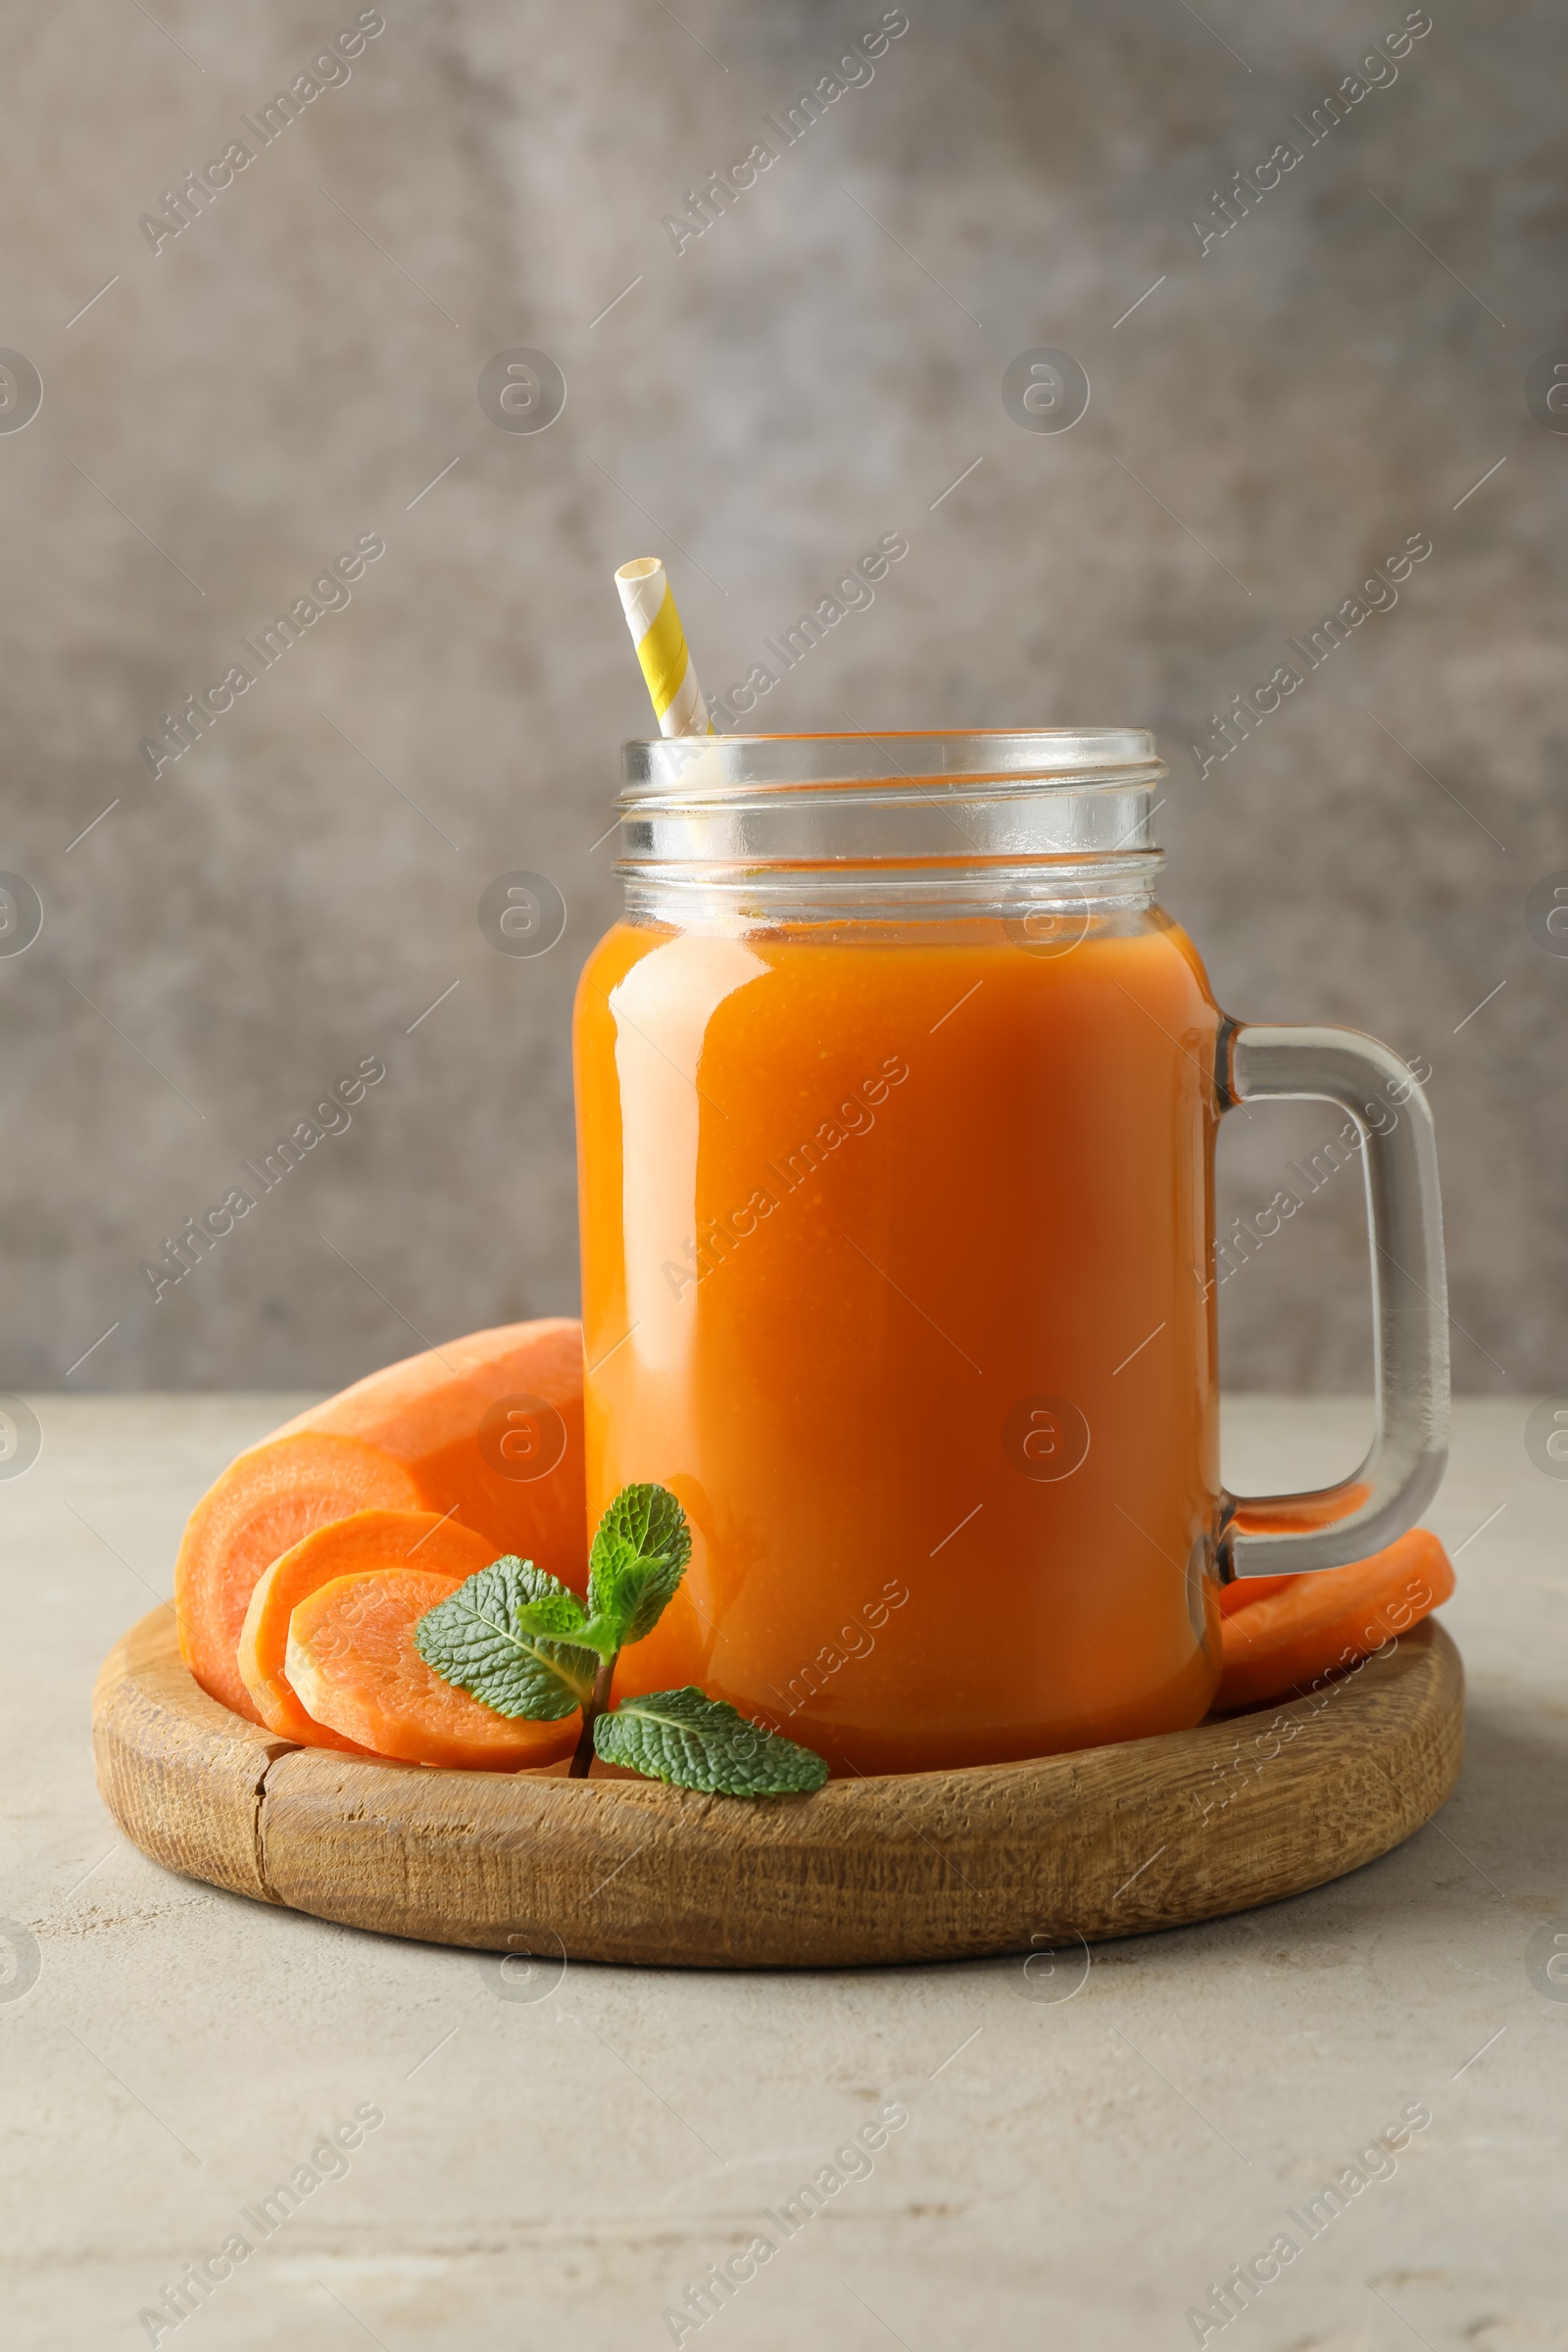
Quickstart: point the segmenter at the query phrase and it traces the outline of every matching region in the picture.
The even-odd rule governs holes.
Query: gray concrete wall
[[[1118,0],[909,9],[909,27],[721,220],[677,255],[661,219],[879,20],[879,7],[600,0],[590,9],[386,0],[386,29],[267,147],[240,127],[356,11],[159,0],[156,10],[2,7],[9,237],[3,340],[42,376],[42,411],[0,438],[6,868],[40,894],[43,933],[0,964],[7,1387],[332,1385],[453,1330],[573,1305],[576,1276],[566,1020],[574,972],[616,906],[603,833],[622,737],[647,725],[609,573],[631,553],[668,557],[706,679],[718,688],[879,532],[905,531],[909,557],[765,703],[770,726],[1130,719],[1156,727],[1171,762],[1168,903],[1195,930],[1225,1004],[1250,1017],[1353,1022],[1431,1061],[1446,1179],[1458,1382],[1472,1388],[1553,1386],[1562,1360],[1562,1032],[1568,963],[1530,937],[1527,894],[1568,862],[1562,808],[1563,484],[1568,443],[1530,415],[1526,370],[1568,334],[1562,308],[1561,13],[1433,0],[1433,27],[1314,144],[1292,128],[1405,12]],[[1224,1293],[1229,1377],[1254,1387],[1365,1384],[1364,1243],[1353,1178],[1341,1178]],[[194,1274],[154,1305],[137,1266],[366,1055],[388,1074]],[[387,551],[189,754],[153,776],[137,743],[363,533]],[[1431,557],[1222,763],[1188,748],[1410,533],[1430,536]],[[513,867],[551,875],[569,909],[560,946],[533,960],[494,953],[474,914],[484,884]],[[475,396],[484,364],[517,345],[552,355],[569,398],[548,432],[499,430]],[[1038,346],[1069,351],[1094,388],[1071,432],[1020,430],[1000,390],[1009,361]],[[1263,1113],[1224,1151],[1226,1203],[1253,1210],[1323,1115]],[[256,159],[156,254],[138,219],[238,135]],[[1287,139],[1302,156],[1222,237],[1211,191]]]

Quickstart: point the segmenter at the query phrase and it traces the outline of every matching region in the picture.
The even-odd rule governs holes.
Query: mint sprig
[[[591,1547],[587,1606],[570,1589],[526,1561],[508,1555],[475,1574],[417,1621],[415,1646],[433,1672],[505,1717],[557,1722],[580,1707],[583,1726],[568,1772],[584,1778],[594,1757],[671,1784],[706,1792],[752,1796],[814,1790],[827,1779],[827,1764],[816,1753],[749,1721],[732,1706],[693,1687],[609,1704],[620,1648],[648,1637],[678,1589],[692,1553],[690,1531],[677,1496],[660,1485],[640,1484],[621,1489],[604,1515]]]

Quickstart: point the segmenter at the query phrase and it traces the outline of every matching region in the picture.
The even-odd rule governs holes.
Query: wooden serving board
[[[430,1770],[297,1746],[234,1715],[201,1690],[178,1660],[172,1610],[146,1616],[106,1659],[93,1695],[99,1790],[126,1836],[165,1867],[239,1893],[363,1929],[463,1946],[553,1958],[712,1967],[844,1966],[1025,1952],[1168,1928],[1260,1905],[1319,1886],[1384,1854],[1427,1821],[1451,1791],[1461,1762],[1463,1673],[1454,1644],[1429,1620],[1352,1676],[1316,1693],[1178,1734],[1005,1765],[831,1783],[815,1795],[747,1801],[696,1794],[642,1781]]]

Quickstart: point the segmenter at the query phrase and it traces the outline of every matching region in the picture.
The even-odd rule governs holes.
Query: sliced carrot
[[[1452,1567],[1442,1544],[1430,1531],[1417,1528],[1367,1559],[1344,1567],[1281,1579],[1284,1588],[1223,1619],[1223,1666],[1213,1704],[1216,1712],[1256,1704],[1302,1688],[1375,1651],[1392,1637],[1403,1633],[1449,1596],[1455,1587]]]
[[[349,1573],[410,1565],[443,1576],[454,1587],[496,1557],[492,1542],[431,1512],[365,1510],[317,1529],[270,1564],[253,1590],[238,1644],[239,1673],[265,1726],[308,1744],[358,1747],[310,1716],[288,1684],[284,1663],[290,1617],[297,1604],[324,1584]]]
[[[403,1465],[357,1440],[301,1432],[255,1448],[226,1470],[195,1509],[186,1529],[175,1571],[175,1602],[181,1656],[199,1684],[223,1704],[255,1721],[262,1720],[238,1671],[237,1645],[253,1587],[267,1567],[310,1532],[368,1506],[416,1510],[425,1500],[417,1483]]]
[[[417,1620],[453,1590],[451,1578],[410,1566],[350,1573],[321,1586],[296,1605],[289,1622],[284,1673],[298,1697],[316,1721],[378,1755],[433,1765],[504,1772],[550,1764],[572,1750],[580,1728],[576,1713],[558,1724],[505,1718],[432,1673],[414,1644]]]
[[[1279,1592],[1299,1580],[1291,1576],[1269,1576],[1263,1577],[1238,1578],[1219,1589],[1219,1606],[1221,1617],[1228,1617]]]
[[[190,1517],[174,1574],[181,1655],[201,1686],[237,1713],[261,1720],[237,1667],[237,1647],[251,1592],[270,1564],[318,1528],[367,1508],[448,1512],[492,1544],[490,1557],[516,1551],[580,1592],[586,1588],[586,1511],[583,1462],[581,1331],[576,1321],[551,1319],[484,1331],[387,1367],[283,1426],[225,1469]]]

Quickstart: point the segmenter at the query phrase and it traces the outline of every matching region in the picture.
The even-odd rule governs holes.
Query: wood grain
[[[1312,1695],[1165,1737],[1005,1765],[832,1783],[812,1796],[742,1802],[631,1780],[436,1771],[296,1747],[232,1715],[197,1688],[178,1659],[171,1614],[158,1610],[135,1626],[105,1662],[93,1697],[100,1792],[127,1836],[166,1867],[244,1894],[360,1928],[463,1946],[589,1960],[712,1967],[828,1966],[971,1957],[1144,1933],[1257,1906],[1326,1883],[1387,1852],[1429,1819],[1453,1788],[1462,1755],[1463,1667],[1447,1635],[1428,1620],[1351,1676]]]
[[[236,1715],[199,1689],[179,1658],[172,1603],[140,1619],[104,1661],[93,1690],[93,1735],[99,1792],[123,1831],[141,1848],[171,1870],[263,1900],[275,1901],[261,1872],[258,1817],[267,1771],[294,1744]]]

